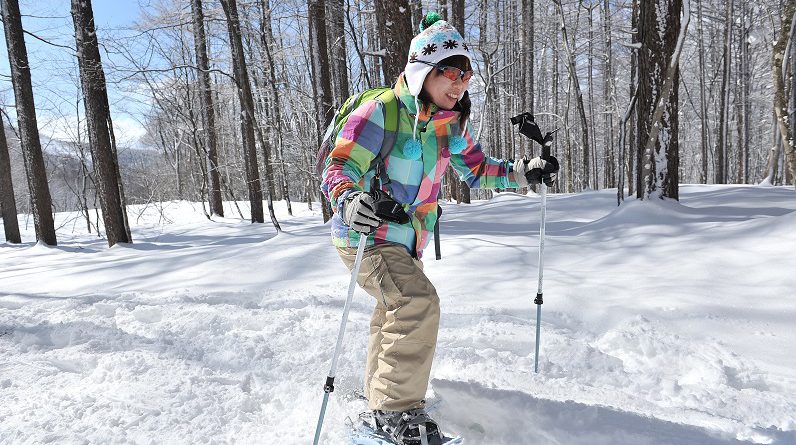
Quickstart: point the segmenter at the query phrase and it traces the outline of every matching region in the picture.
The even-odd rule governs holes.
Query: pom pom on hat
[[[419,28],[421,32],[431,26],[438,21],[442,20],[442,17],[436,12],[431,11],[427,13],[421,21],[419,25]]]
[[[465,138],[461,136],[453,136],[449,141],[449,150],[451,154],[460,154],[467,146],[467,142]]]
[[[403,147],[403,151],[405,156],[410,160],[417,160],[421,158],[422,152],[422,147],[419,141],[414,139],[410,139],[405,142]]]

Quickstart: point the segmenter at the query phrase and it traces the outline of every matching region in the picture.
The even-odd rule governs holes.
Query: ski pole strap
[[[543,303],[543,294],[541,293],[537,293],[536,297],[534,300],[534,304],[538,305],[542,305]]]
[[[324,387],[324,392],[326,393],[330,393],[334,391],[334,383],[335,377],[327,376],[327,378]]]

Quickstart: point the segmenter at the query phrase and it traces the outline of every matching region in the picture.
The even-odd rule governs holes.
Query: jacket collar
[[[406,108],[410,115],[415,116],[416,112],[415,96],[411,95],[408,86],[406,82],[404,73],[401,73],[398,78],[394,87],[393,90],[397,98],[399,98]],[[417,104],[421,106],[419,121],[428,121],[439,109],[437,105],[432,103],[427,105],[423,104],[418,98]]]

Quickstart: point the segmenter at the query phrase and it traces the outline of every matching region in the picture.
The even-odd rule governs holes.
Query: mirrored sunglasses
[[[411,62],[417,62],[425,64],[431,66],[435,68],[441,72],[443,76],[452,81],[457,81],[455,80],[460,79],[464,82],[469,81],[473,75],[474,71],[470,70],[465,71],[458,68],[441,64],[416,59]]]

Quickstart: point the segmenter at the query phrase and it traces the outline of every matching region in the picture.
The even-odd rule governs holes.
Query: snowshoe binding
[[[435,421],[428,416],[424,409],[420,408],[402,412],[390,411],[379,411],[365,412],[360,415],[360,423],[352,435],[353,443],[359,445],[456,445],[464,443],[460,437],[448,437],[443,434]]]

